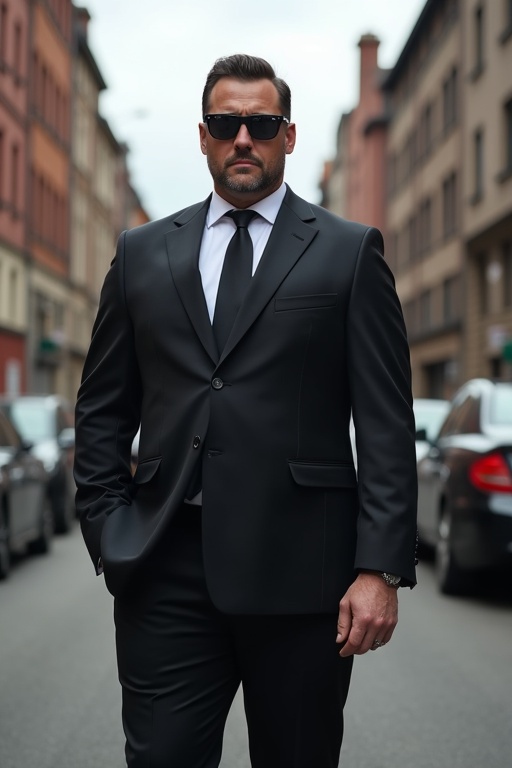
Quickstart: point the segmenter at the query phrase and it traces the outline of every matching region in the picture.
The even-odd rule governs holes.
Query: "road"
[[[477,598],[451,599],[437,595],[430,564],[420,564],[418,588],[400,592],[400,622],[390,646],[357,659],[346,714],[346,734],[340,766],[347,768],[507,768],[512,750],[512,593],[504,591],[497,598],[487,588]],[[123,768],[123,737],[120,724],[120,697],[116,677],[113,640],[112,601],[100,579],[95,578],[77,527],[69,536],[57,538],[51,555],[23,559],[15,564],[9,581],[0,584],[0,768]],[[221,768],[250,768],[241,696],[237,696],[229,717]]]

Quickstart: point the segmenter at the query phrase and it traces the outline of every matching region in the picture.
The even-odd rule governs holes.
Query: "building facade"
[[[359,101],[355,108],[342,116],[337,133],[336,152],[335,159],[325,166],[323,179],[320,185],[322,190],[322,204],[340,216],[378,227],[385,233],[386,228],[385,205],[385,166],[386,116],[384,96],[381,86],[385,73],[378,65],[379,38],[372,34],[365,34],[360,39]]]
[[[32,0],[30,61],[28,147],[29,211],[29,224],[27,234],[27,246],[30,257],[28,276],[29,298],[28,372],[28,389],[37,392],[59,392],[67,395],[69,382],[68,339],[68,286],[69,272],[71,145],[72,0]]]
[[[0,390],[15,395],[26,388],[26,348],[25,341],[28,325],[25,243],[27,208],[27,182],[25,174],[27,151],[28,75],[29,19],[29,0],[0,0]]]
[[[449,398],[466,379],[477,376],[512,378],[512,2],[508,0],[427,0],[398,59],[381,83],[382,102],[375,101],[362,120],[363,84],[359,107],[342,117],[337,137],[338,156],[325,167],[321,186],[324,205],[340,215],[376,225],[382,215],[386,246],[385,256],[394,272],[398,294],[402,303],[410,342],[414,396]],[[379,176],[381,153],[385,158],[385,184],[380,209],[368,193],[361,197],[366,178],[373,179],[369,166],[374,165]],[[371,156],[364,142],[375,122],[384,128]],[[376,58],[368,58],[368,71],[377,71]],[[361,39],[362,63],[364,47],[373,37],[368,35]],[[378,119],[384,103],[385,119]],[[362,153],[370,164],[361,163]]]
[[[465,250],[467,299],[465,309],[465,323],[466,329],[464,349],[467,376],[512,377],[512,338],[512,2],[488,0],[466,0],[461,6],[461,23],[464,51],[464,129],[463,162],[467,171],[463,177],[462,198],[462,230]]]
[[[104,276],[112,259],[117,237],[122,230],[150,220],[130,182],[127,146],[116,139],[105,119],[99,114],[99,94],[106,86],[87,42],[87,27],[90,17],[86,9],[73,6],[71,0],[0,0],[0,393],[58,393],[73,401],[77,392]]]
[[[463,343],[463,276],[464,255],[461,214],[461,191],[463,187],[463,130],[461,89],[463,80],[462,31],[457,0],[428,0],[396,64],[384,82],[390,117],[387,139],[387,215],[388,237],[386,255],[395,275],[397,290],[402,303],[410,342],[414,392],[415,396],[450,397],[464,375]]]

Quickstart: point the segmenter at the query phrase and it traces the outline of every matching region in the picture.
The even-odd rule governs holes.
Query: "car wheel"
[[[438,587],[441,593],[449,595],[455,595],[463,593],[467,587],[468,578],[468,574],[458,566],[453,553],[452,544],[452,515],[447,507],[444,507],[441,512],[439,520],[437,541],[435,551],[435,568]]]
[[[10,569],[10,557],[9,534],[9,529],[7,511],[4,506],[0,508],[0,580],[4,579],[8,576]]]
[[[49,498],[45,495],[42,506],[40,525],[40,533],[37,539],[30,543],[29,548],[30,552],[36,554],[45,554],[50,550],[54,531],[54,522],[52,505]]]

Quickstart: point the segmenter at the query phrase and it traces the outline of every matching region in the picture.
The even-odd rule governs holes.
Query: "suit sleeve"
[[[412,408],[411,373],[407,337],[400,303],[395,290],[394,279],[383,257],[383,243],[380,231],[370,228],[364,235],[357,258],[347,316],[348,371],[356,436],[360,506],[355,566],[357,570],[365,569],[388,572],[402,576],[403,583],[410,586],[415,584],[417,481],[414,414]]]
[[[133,331],[125,300],[124,259],[126,232],[119,237],[115,256],[102,288],[98,313],[93,327],[91,343],[85,362],[76,408],[76,438],[74,471],[77,488],[76,505],[84,538],[95,567],[99,574],[101,532],[106,518],[116,507],[131,504],[131,479],[130,462],[131,444],[140,422],[141,382],[135,350]]]

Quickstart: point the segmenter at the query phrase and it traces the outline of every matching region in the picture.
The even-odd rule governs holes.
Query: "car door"
[[[23,447],[21,439],[3,414],[0,414],[0,443],[10,456],[5,468],[5,472],[8,479],[8,489],[10,520],[10,534],[13,539],[24,537],[39,526],[42,494],[41,471],[39,465]]]
[[[450,450],[450,444],[451,436],[457,432],[465,397],[461,396],[454,401],[439,431],[437,438],[430,446],[426,454],[418,463],[418,527],[420,536],[425,543],[434,544],[437,537],[440,503],[447,472],[445,461],[446,452]]]

